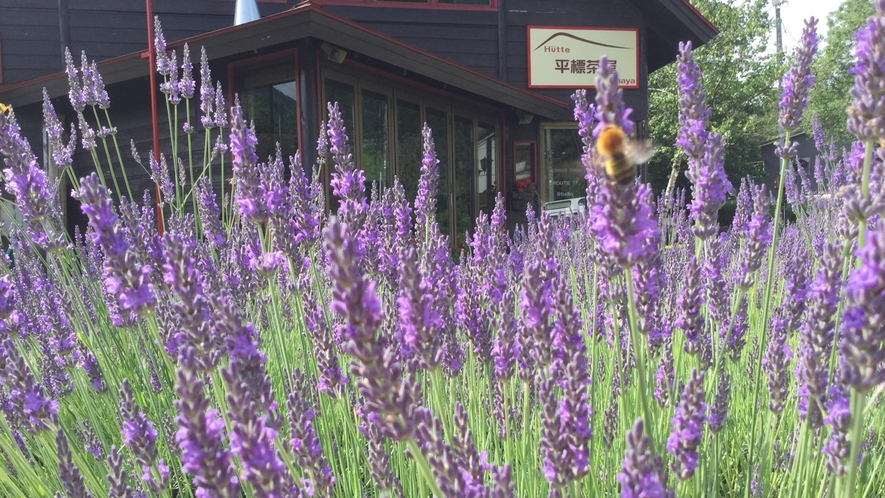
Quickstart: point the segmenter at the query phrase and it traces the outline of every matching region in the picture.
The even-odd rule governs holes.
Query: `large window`
[[[443,9],[478,10],[495,10],[497,7],[497,0],[317,0],[317,3],[323,4],[346,5],[360,5],[380,7],[393,7]]]
[[[479,107],[437,98],[424,92],[419,94],[410,86],[363,74],[358,75],[336,69],[324,70],[322,102],[338,102],[347,127],[356,165],[365,171],[367,195],[374,181],[381,187],[390,187],[395,175],[403,186],[409,201],[413,201],[417,193],[423,154],[422,128],[425,121],[432,130],[439,164],[439,179],[437,199],[437,217],[442,233],[453,236],[455,247],[463,246],[466,231],[471,231],[479,211],[490,213],[500,186],[501,150],[499,117],[497,113],[483,110]],[[325,181],[330,181],[334,166],[329,164]],[[331,209],[335,209],[337,202],[328,194]]]
[[[234,91],[238,93],[245,120],[254,122],[258,143],[255,149],[260,161],[265,161],[275,153],[278,142],[284,158],[294,155],[297,149],[297,117],[295,71],[294,58],[284,57],[251,64],[242,64],[234,67],[233,74]]]
[[[542,162],[542,179],[541,192],[545,202],[584,197],[586,188],[585,169],[581,159],[583,151],[583,146],[575,125],[563,123],[542,124],[541,158]]]

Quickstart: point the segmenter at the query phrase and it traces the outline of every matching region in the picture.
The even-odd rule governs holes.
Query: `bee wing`
[[[643,164],[652,158],[659,148],[650,140],[629,140],[625,142],[624,148],[624,152],[631,164]]]

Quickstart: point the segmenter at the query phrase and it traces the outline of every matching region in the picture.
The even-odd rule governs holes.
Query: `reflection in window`
[[[397,174],[409,201],[413,200],[416,194],[419,180],[423,146],[421,115],[420,105],[407,101],[397,100]]]
[[[297,116],[295,74],[294,62],[286,57],[241,68],[234,73],[234,83],[246,121],[254,121],[258,141],[256,152],[260,161],[265,161],[274,154],[278,142],[284,157],[295,154],[297,147]]]
[[[477,128],[478,139],[477,144],[477,155],[479,168],[476,180],[478,210],[490,215],[494,206],[497,188],[496,139],[495,126],[479,122]]]
[[[554,201],[581,197],[585,196],[586,183],[585,178],[585,169],[581,161],[582,143],[578,134],[574,128],[544,128],[543,133],[545,151],[543,155],[544,163],[544,191],[546,195],[546,201]]]
[[[473,192],[474,194],[475,157],[473,119],[455,116],[454,133],[455,165],[455,228],[455,235],[456,247],[463,247],[465,243],[465,231],[472,229],[475,217]]]
[[[387,96],[363,89],[361,93],[362,99],[362,153],[358,164],[364,171],[366,182],[366,191],[370,194],[372,182],[376,182],[380,193],[387,185],[387,175],[389,160],[388,111],[388,101]]]
[[[438,191],[436,207],[437,211],[437,220],[439,224],[441,233],[445,235],[450,235],[449,222],[450,218],[449,211],[450,188],[448,174],[449,159],[448,154],[448,120],[446,111],[440,111],[430,108],[426,108],[426,121],[432,132],[437,157],[439,161],[438,168],[439,172]]]

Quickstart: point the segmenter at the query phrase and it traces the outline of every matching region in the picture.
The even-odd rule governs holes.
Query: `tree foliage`
[[[693,5],[718,28],[719,34],[712,40],[695,51],[695,58],[703,74],[702,83],[707,94],[707,102],[712,111],[709,123],[712,130],[722,134],[726,141],[725,166],[727,174],[735,186],[743,176],[761,177],[762,169],[759,160],[759,144],[777,134],[778,79],[782,73],[775,54],[766,53],[767,39],[772,35],[773,21],[767,12],[767,0],[692,0]],[[649,165],[649,180],[657,192],[665,188],[676,152],[675,143],[677,130],[678,88],[676,81],[677,64],[673,63],[653,73],[650,77],[650,106],[649,129],[652,137],[662,148]],[[684,174],[680,174],[677,185],[688,185]]]
[[[852,51],[856,41],[854,35],[865,23],[868,17],[874,14],[873,3],[869,0],[844,0],[840,7],[829,15],[827,21],[828,30],[825,39],[826,43],[814,65],[814,72],[816,76],[816,83],[809,96],[809,113],[816,113],[828,137],[841,144],[848,144],[853,138],[846,128],[846,110],[850,101],[850,91],[854,82],[854,76],[849,72],[854,66],[854,59]],[[805,125],[810,129],[810,121]]]

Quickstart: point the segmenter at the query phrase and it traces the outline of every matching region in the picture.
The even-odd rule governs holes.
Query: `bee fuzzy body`
[[[630,162],[628,156],[623,152],[615,152],[605,160],[605,172],[608,179],[623,185],[631,183],[635,177],[635,165]]]
[[[635,177],[636,165],[646,162],[653,154],[655,150],[647,141],[632,141],[621,127],[613,125],[606,125],[599,135],[596,144],[597,151],[604,159],[604,174],[610,181],[625,185],[632,183]]]

